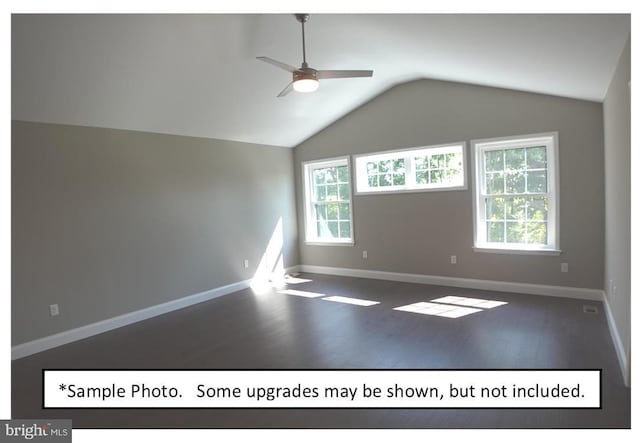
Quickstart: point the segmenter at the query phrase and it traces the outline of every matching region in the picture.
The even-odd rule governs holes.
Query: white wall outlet
[[[244,261],[244,268],[247,269],[249,268],[249,261],[250,260],[246,259]]]
[[[453,264],[457,264],[457,256],[455,255],[451,255],[450,258],[450,263]]]
[[[368,254],[367,250],[363,250],[362,253],[362,255],[363,259],[367,259],[368,258]]]
[[[567,263],[561,263],[561,272],[566,273],[568,272],[569,264]]]
[[[49,307],[50,312],[50,316],[55,316],[59,315],[59,308],[58,304],[51,304]]]
[[[614,292],[615,285],[613,280],[611,278],[609,281],[608,291],[608,295],[613,298]]]

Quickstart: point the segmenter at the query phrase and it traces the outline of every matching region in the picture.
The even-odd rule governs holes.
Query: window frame
[[[353,215],[353,205],[352,178],[350,156],[343,156],[334,158],[306,161],[301,163],[302,171],[302,178],[304,191],[303,195],[304,201],[304,226],[305,244],[310,245],[332,245],[353,246],[355,242]],[[346,166],[349,177],[348,195],[350,232],[351,236],[347,239],[336,238],[328,239],[320,238],[314,233],[317,228],[315,224],[316,219],[315,214],[314,204],[317,200],[312,200],[311,195],[314,189],[313,174],[313,170],[339,166]],[[313,222],[313,226],[309,223]]]
[[[481,252],[542,255],[557,255],[561,253],[560,244],[559,165],[558,131],[552,132],[485,139],[471,140],[471,148],[474,162],[473,175],[473,207],[474,251]],[[535,147],[545,145],[547,162],[547,190],[545,194],[548,199],[547,222],[547,242],[546,246],[517,243],[511,244],[507,243],[487,242],[486,237],[486,208],[482,200],[487,197],[486,190],[483,152],[516,148]],[[522,196],[531,195],[526,193],[511,194],[515,196]]]
[[[422,192],[457,191],[468,189],[467,160],[467,151],[466,142],[461,142],[445,143],[433,145],[397,149],[354,155],[353,167],[354,185],[354,189],[355,195],[367,195]],[[462,185],[456,185],[418,186],[409,187],[406,178],[414,172],[414,166],[412,162],[405,164],[406,172],[405,185],[395,185],[375,188],[371,188],[366,184],[368,176],[366,169],[366,161],[380,161],[386,159],[398,158],[398,154],[404,154],[405,159],[418,156],[425,151],[432,151],[443,150],[460,146],[462,155]]]

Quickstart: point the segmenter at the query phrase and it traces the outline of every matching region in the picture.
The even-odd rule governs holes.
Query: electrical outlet
[[[367,259],[368,258],[368,254],[367,250],[363,250],[362,253],[362,255],[363,259]]]
[[[608,295],[611,297],[615,296],[614,295],[614,291],[615,285],[613,280],[611,278],[609,281]]]
[[[249,268],[249,261],[250,260],[246,259],[244,261],[244,268],[247,269]]]
[[[453,264],[457,264],[457,256],[455,255],[451,255],[450,258],[450,263]]]
[[[561,272],[566,273],[568,272],[569,263],[561,263]]]
[[[49,306],[50,314],[51,317],[59,315],[59,308],[58,304],[53,304]]]

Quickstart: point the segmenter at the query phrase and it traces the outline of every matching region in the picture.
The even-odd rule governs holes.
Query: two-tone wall
[[[16,345],[93,324],[252,278],[272,238],[282,239],[280,248],[286,267],[298,264],[297,238],[292,153],[292,149],[227,141],[129,131],[14,121],[12,125],[12,345]],[[59,304],[60,315],[53,317],[49,314],[50,304]],[[244,259],[249,260],[249,268],[244,267]]]
[[[468,190],[380,195],[353,195],[353,208],[355,246],[319,246],[305,244],[302,234],[300,240],[300,258],[303,265],[320,266],[402,273],[595,289],[602,289],[604,262],[604,169],[602,107],[600,103],[509,90],[432,80],[421,80],[400,85],[387,91],[296,147],[295,166],[299,232],[304,234],[301,171],[301,163],[305,161],[403,148],[466,141],[468,154],[470,140],[557,131],[559,135],[560,217],[560,256],[502,254],[473,251],[473,218],[471,170],[472,161],[468,161]],[[569,272],[562,274],[560,263],[569,263]],[[457,255],[457,265],[450,264],[450,255]],[[362,250],[367,250],[369,258],[363,259]]]

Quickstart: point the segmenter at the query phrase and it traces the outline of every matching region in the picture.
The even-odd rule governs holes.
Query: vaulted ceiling
[[[76,15],[12,15],[12,119],[20,120],[128,129],[293,147],[392,86],[415,79],[428,78],[492,86],[602,102],[617,61],[630,30],[630,15],[478,15],[382,14],[313,14],[306,26],[307,60],[315,69],[374,69],[373,78],[323,80],[318,91],[310,94],[292,93],[280,99],[275,96],[292,79],[288,73],[255,59],[265,55],[298,67],[302,60],[300,25],[291,14]]]

